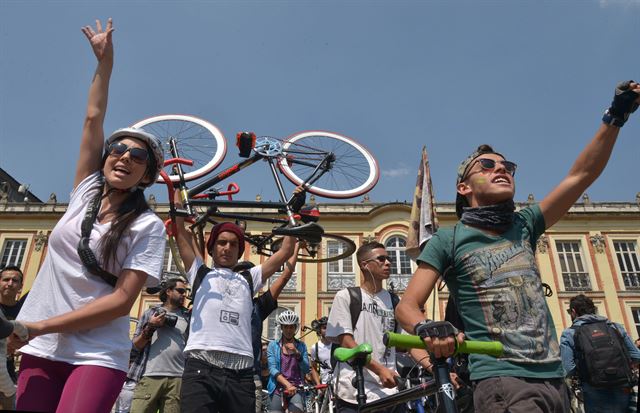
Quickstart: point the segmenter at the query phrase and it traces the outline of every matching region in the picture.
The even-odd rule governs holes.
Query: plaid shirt
[[[127,375],[128,380],[132,380],[138,382],[142,377],[145,371],[151,345],[151,340],[149,340],[143,349],[139,350],[134,346],[132,345],[130,360],[133,360],[130,365],[129,371]],[[137,325],[134,335],[134,337],[138,337],[142,332],[143,328],[147,325],[152,315],[158,307],[162,307],[161,303],[146,310],[143,314]],[[183,315],[188,318],[188,314],[187,310],[183,309]]]

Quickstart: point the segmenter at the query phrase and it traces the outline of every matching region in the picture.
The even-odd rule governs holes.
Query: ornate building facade
[[[599,313],[623,324],[634,339],[640,336],[640,203],[592,203],[587,200],[574,206],[564,218],[545,233],[538,242],[536,255],[543,282],[550,286],[553,294],[546,300],[552,312],[558,334],[571,323],[567,311],[569,298],[582,292],[591,297],[597,305]],[[377,240],[385,244],[393,260],[392,281],[396,291],[401,294],[416,266],[405,254],[410,206],[404,203],[377,203],[363,202],[347,204],[328,203],[319,205],[321,216],[320,222],[327,233],[334,233],[350,238],[357,246],[367,240]],[[0,266],[11,264],[20,266],[25,274],[25,292],[31,287],[46,253],[48,236],[67,206],[53,201],[45,203],[15,202],[0,203]],[[354,255],[331,263],[298,263],[294,275],[278,301],[282,309],[289,308],[299,313],[306,326],[314,319],[328,314],[334,294],[341,288],[360,284],[360,274]],[[429,298],[427,309],[430,318],[439,319],[443,317],[447,294],[446,288]],[[453,204],[444,203],[438,206],[437,213],[441,227],[452,226],[456,220]],[[157,296],[150,296],[143,293],[132,309],[131,316],[134,322],[143,311],[158,300]],[[164,270],[167,277],[177,272],[171,251],[167,246]],[[263,233],[271,231],[269,224],[250,224],[247,231]],[[247,248],[244,259],[257,263],[266,258]],[[319,254],[342,246],[332,241],[323,241]],[[266,332],[271,338],[275,334],[274,313],[267,322]],[[168,205],[158,203],[154,209],[163,219],[167,217]],[[315,335],[311,334],[305,339],[311,343],[316,341]],[[252,213],[261,214],[260,210],[253,210]]]

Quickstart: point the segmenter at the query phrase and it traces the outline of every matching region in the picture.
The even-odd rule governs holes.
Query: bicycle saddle
[[[317,243],[321,242],[322,236],[324,233],[324,229],[319,225],[313,222],[311,222],[295,227],[282,227],[274,228],[272,232],[274,235],[291,236],[304,239],[306,241],[313,243]]]
[[[354,348],[346,348],[342,347],[336,348],[334,352],[334,356],[338,361],[345,362],[359,360],[366,360],[365,364],[369,362],[371,358],[372,349],[371,345],[367,343],[363,343]]]

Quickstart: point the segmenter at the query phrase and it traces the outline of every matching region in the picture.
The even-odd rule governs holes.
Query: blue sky
[[[0,166],[44,200],[54,191],[60,201],[67,201],[74,172],[88,86],[96,63],[80,27],[110,16],[114,18],[116,58],[105,133],[153,115],[168,113],[192,114],[210,120],[224,132],[230,147],[237,131],[252,130],[257,134],[284,137],[298,131],[320,128],[351,136],[368,147],[378,160],[383,174],[370,196],[374,202],[411,200],[421,147],[427,145],[437,201],[454,201],[455,170],[459,162],[480,143],[489,143],[519,165],[516,200],[524,201],[531,192],[540,200],[558,183],[598,127],[602,111],[609,105],[616,82],[623,79],[640,79],[640,0],[524,1],[166,1],[80,1],[0,0]],[[640,151],[640,112],[624,128],[606,171],[588,191],[592,201],[634,201],[639,190],[637,161]],[[276,198],[266,171],[258,165],[237,175],[243,199]],[[237,150],[230,148],[223,166],[238,161]],[[157,186],[158,201],[167,201],[163,190]]]

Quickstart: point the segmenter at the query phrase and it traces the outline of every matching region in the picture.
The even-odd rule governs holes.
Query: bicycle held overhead
[[[177,186],[182,196],[183,211],[172,208],[172,214],[193,216],[198,206],[206,208],[195,221],[192,227],[202,245],[204,227],[209,223],[217,223],[215,219],[271,223],[279,225],[269,234],[248,234],[247,240],[261,255],[271,255],[280,248],[281,236],[294,235],[307,241],[305,248],[299,252],[300,262],[327,262],[344,258],[355,252],[355,244],[348,238],[339,235],[325,234],[321,227],[315,223],[319,215],[317,210],[304,211],[303,206],[306,192],[333,198],[350,198],[368,192],[378,181],[379,169],[373,156],[361,145],[347,137],[333,132],[313,131],[294,134],[284,140],[268,137],[257,137],[252,133],[239,133],[236,142],[243,160],[190,188],[186,187],[186,182],[204,177],[221,163],[227,150],[224,137],[218,128],[206,121],[192,116],[182,115],[163,115],[149,118],[136,123],[135,127],[154,131],[169,149],[173,157],[167,164],[174,164],[172,172],[158,179],[168,184],[171,202],[173,186]],[[281,202],[241,201],[232,198],[240,189],[231,183],[227,191],[216,190],[214,186],[261,160],[267,163]],[[282,174],[299,188],[295,194],[287,197],[281,179]],[[336,246],[319,253],[322,239],[329,240]],[[237,213],[237,208],[250,208],[259,211]],[[226,195],[229,199],[224,200],[217,197]],[[274,213],[285,217],[273,218]],[[236,208],[231,213],[228,208]]]

